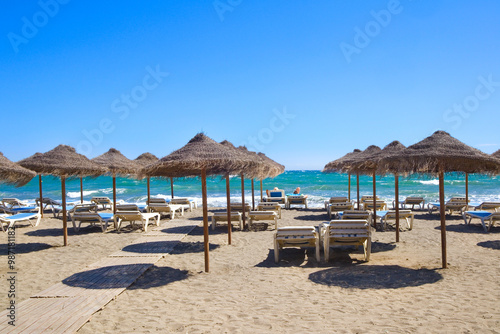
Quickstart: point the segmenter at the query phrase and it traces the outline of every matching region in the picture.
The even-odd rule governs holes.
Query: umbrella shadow
[[[154,265],[150,268],[131,285],[128,289],[131,290],[148,289],[150,288],[163,286],[179,281],[186,279],[190,276],[188,270],[181,270],[169,267],[158,267]]]
[[[124,247],[122,251],[126,252],[142,254],[161,254],[170,253],[174,254],[193,253],[204,252],[204,242],[196,242],[192,243],[188,242],[172,241],[155,241],[153,242],[148,242],[132,244]],[[213,250],[219,247],[219,245],[209,244],[209,250]]]
[[[52,245],[44,243],[40,243],[37,242],[33,243],[16,243],[14,248],[12,249],[15,253],[16,254],[23,254],[40,251],[53,247]],[[1,244],[0,247],[0,254],[8,254],[8,245],[6,244]]]
[[[294,217],[295,220],[314,221],[319,222],[325,222],[330,221],[330,220],[327,213],[323,213],[321,214],[317,214],[303,215]]]
[[[462,219],[462,224],[451,225],[447,225],[446,227],[446,231],[459,233],[478,234],[484,234],[485,232],[481,224],[474,224],[476,223],[469,224],[465,224]],[[500,232],[500,229],[498,229],[495,232],[493,228],[488,232],[491,233]],[[441,226],[438,226],[434,229],[438,230],[441,230]]]
[[[480,242],[476,245],[483,247],[488,248],[499,250],[500,250],[500,240],[492,240],[488,241]]]
[[[62,227],[60,228],[38,229],[24,233],[28,236],[48,237],[52,237],[63,236],[63,231]],[[68,227],[68,236],[72,236],[92,234],[97,232],[102,233],[100,226],[95,226],[89,225],[81,228],[76,233],[72,227]],[[110,231],[107,231],[108,234]],[[111,231],[112,232],[116,231]]]
[[[336,286],[344,288],[367,289],[393,289],[420,286],[435,283],[443,279],[442,275],[435,270],[427,269],[415,269],[407,268],[395,265],[345,265],[345,264],[310,274],[309,279],[315,283],[330,286]]]
[[[135,281],[139,282],[133,289],[146,289],[152,287],[164,285],[187,278],[187,274],[182,271],[171,268],[159,268],[149,263],[139,263],[123,265],[107,266],[76,273],[63,280],[62,283],[69,286],[95,290],[100,290],[126,288],[130,287]],[[153,277],[153,281],[145,280],[138,280],[139,277],[143,276],[148,269],[152,269]]]
[[[270,249],[266,258],[261,262],[255,265],[255,267],[271,268],[280,267],[316,267],[320,264],[315,259],[315,248],[286,248],[281,250],[280,251],[280,260],[278,264],[274,263],[274,249]],[[306,262],[304,265],[304,260]]]

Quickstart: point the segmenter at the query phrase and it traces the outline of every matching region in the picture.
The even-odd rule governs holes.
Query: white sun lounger
[[[126,204],[128,205],[123,205],[117,206],[117,211],[113,218],[115,227],[119,232],[123,221],[128,221],[132,223],[130,224],[134,227],[135,221],[140,221],[142,224],[143,231],[146,232],[150,221],[151,220],[153,224],[160,226],[160,214],[152,212],[148,213],[144,213],[140,211],[137,205]]]
[[[493,210],[497,213],[500,208],[500,202],[483,202],[483,203],[477,205],[471,206],[475,209],[474,210],[486,211],[484,210]],[[469,207],[471,207],[470,204]]]
[[[450,200],[446,202],[445,207],[445,211],[449,211],[450,216],[454,212],[458,212],[461,214],[465,211],[468,205],[465,198],[458,197],[456,198],[451,198]],[[436,210],[438,214],[440,210],[440,203],[430,203],[429,202],[428,207],[429,214],[432,214]]]
[[[369,262],[371,251],[371,230],[370,225],[367,220],[333,220],[328,223],[324,223],[320,225],[320,237],[322,238],[325,256],[325,260],[329,262],[330,247],[333,246],[353,245],[362,247],[364,252],[364,260]]]
[[[2,231],[6,232],[5,226],[6,224],[7,230],[14,227],[17,222],[28,221],[31,225],[31,226],[35,227],[39,225],[41,217],[40,210],[37,212],[33,212],[21,213],[15,214],[11,216],[5,215],[0,215],[0,225],[2,229]],[[37,220],[34,223],[33,220]]]
[[[481,223],[482,226],[485,232],[489,232],[491,228],[494,224],[495,222],[500,221],[500,212],[496,212],[480,211],[465,211],[462,215],[466,225],[470,224],[473,218],[478,219],[480,219]],[[489,222],[487,226],[486,221],[490,221]]]
[[[279,228],[278,227],[278,216],[276,212],[274,211],[250,211],[249,214],[249,224],[248,228],[250,229],[254,221],[259,221],[272,220],[274,221],[275,229]]]
[[[275,211],[278,215],[278,219],[281,219],[281,214],[282,210],[281,205],[275,202],[260,202],[257,207],[257,211]]]
[[[91,199],[91,203],[94,203],[98,205],[102,205],[102,209],[105,210],[109,205],[109,209],[113,210],[113,202],[107,197],[94,197]]]
[[[394,210],[390,210],[388,211],[378,211],[377,214],[377,218],[380,218],[380,223],[382,227],[382,230],[385,230],[387,225],[388,220],[395,220],[396,216],[396,211]],[[399,210],[399,216],[402,220],[404,218],[406,222],[407,226],[409,230],[412,230],[414,221],[414,213],[410,210]]]
[[[353,210],[353,203],[351,202],[336,202],[328,204],[328,205],[327,209],[329,218],[331,219],[332,217],[332,215],[339,213],[337,212],[342,212],[348,210]]]
[[[280,250],[286,247],[298,247],[302,248],[307,247],[315,247],[315,256],[317,261],[320,262],[320,245],[318,233],[314,226],[288,226],[284,227],[278,228],[274,236],[274,249],[275,263],[279,263],[279,254]]]
[[[325,210],[327,210],[329,204],[336,203],[344,203],[349,202],[348,198],[346,197],[332,197],[328,200],[325,200],[324,203]]]
[[[187,198],[174,198],[170,200],[170,204],[178,205],[182,205],[184,206],[184,210],[188,210],[191,212],[192,210],[197,208],[196,202]]]
[[[304,205],[306,209],[308,208],[307,197],[304,195],[288,195],[286,200],[286,204],[285,205],[287,209],[289,209],[291,205]]]
[[[405,209],[409,206],[411,205],[411,210],[414,210],[416,205],[418,205],[419,209],[424,209],[425,201],[426,200],[422,197],[418,197],[412,196],[414,197],[408,197],[404,200],[399,202],[400,206],[400,208]],[[395,209],[395,201],[393,201],[393,209]]]
[[[215,230],[218,221],[225,222],[227,222],[227,211],[223,211],[225,212],[216,212],[212,214],[211,219],[211,224],[212,230]],[[231,211],[231,222],[238,222],[240,227],[240,230],[243,230],[243,225],[242,216],[241,212]]]

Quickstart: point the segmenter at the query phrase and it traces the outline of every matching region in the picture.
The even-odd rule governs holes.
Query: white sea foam
[[[439,185],[439,180],[437,179],[433,179],[435,180],[418,180],[419,183],[427,185]]]
[[[81,194],[79,191],[77,192],[68,192],[67,195],[70,198],[80,198]],[[84,190],[83,192],[83,196],[89,196],[99,192],[100,191],[94,190]]]

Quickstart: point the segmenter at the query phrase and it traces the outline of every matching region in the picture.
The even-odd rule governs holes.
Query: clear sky
[[[499,114],[500,106],[500,2],[495,0],[465,1],[383,0],[251,1],[247,0],[173,1],[166,0],[134,1],[28,0],[4,2],[0,17],[0,108],[2,115],[2,142],[0,149],[8,159],[16,161],[38,152],[45,152],[63,143],[92,158],[114,147],[131,159],[147,151],[162,157],[181,147],[198,132],[202,131],[216,141],[227,140],[265,153],[290,169],[320,169],[327,163],[356,148],[363,149],[372,144],[383,146],[396,139],[409,146],[440,129],[489,154],[500,148]]]

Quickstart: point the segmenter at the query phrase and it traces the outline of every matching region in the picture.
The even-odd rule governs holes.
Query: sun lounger
[[[396,211],[394,210],[390,210],[388,211],[378,211],[377,214],[377,218],[380,218],[380,223],[382,227],[382,231],[386,229],[387,223],[390,220],[395,220],[396,216]],[[399,215],[400,219],[405,219],[407,226],[409,230],[412,230],[414,221],[414,213],[410,210],[399,210]]]
[[[353,203],[351,202],[333,202],[335,203],[328,204],[327,211],[328,211],[328,215],[331,220],[332,216],[333,215],[339,213],[337,212],[342,212],[348,210],[353,210]]]
[[[276,212],[274,211],[250,211],[249,214],[249,229],[251,228],[254,221],[259,221],[274,220],[275,229],[279,228],[278,227],[278,216]]]
[[[485,232],[488,232],[494,224],[495,222],[500,221],[500,212],[496,212],[480,211],[465,211],[462,215],[466,225],[470,224],[473,218],[480,219],[481,223],[482,226]],[[488,225],[486,225],[486,221],[490,221]]]
[[[445,207],[445,212],[448,211],[450,215],[454,212],[458,212],[461,214],[465,211],[468,205],[465,198],[459,197],[455,197],[446,202]],[[440,210],[440,204],[438,203],[429,203],[428,205],[428,209],[430,215],[436,211],[439,212]]]
[[[146,211],[151,213],[154,212],[161,214],[159,215],[169,215],[173,220],[175,217],[175,212],[179,212],[181,216],[184,214],[184,207],[179,205],[174,205],[163,203],[150,203],[147,207]]]
[[[376,211],[386,210],[387,209],[387,205],[384,200],[376,200],[375,203],[376,207]],[[363,209],[373,211],[374,206],[373,199],[372,201],[368,201],[363,204]]]
[[[308,198],[304,195],[288,195],[287,197],[285,206],[289,209],[291,205],[304,205],[306,209],[308,208],[307,199]]]
[[[266,202],[275,202],[281,204],[286,204],[286,200],[285,191],[281,189],[277,189],[279,190],[272,190],[269,192],[269,196],[264,198],[263,200]]]
[[[242,212],[243,210],[243,206],[241,202],[233,202],[229,204],[231,205],[230,206],[231,212],[235,211],[236,212]],[[250,204],[246,203],[245,204],[245,212],[247,212],[247,214],[250,210],[251,212],[251,208]]]
[[[374,203],[373,202],[373,195],[366,195],[362,196],[359,203],[358,204],[357,208],[359,209],[364,208],[364,204],[368,202]],[[380,199],[377,195],[376,200],[380,200]]]
[[[153,224],[160,225],[160,213],[142,213],[137,205],[129,204],[123,205],[117,205],[117,211],[113,218],[115,227],[119,232],[123,221],[130,221],[133,227],[136,221],[141,221],[144,232],[146,232],[151,218]]]
[[[9,229],[14,227],[17,222],[27,221],[34,227],[38,226],[40,222],[41,217],[40,210],[38,212],[34,212],[20,213],[9,216],[7,215],[0,215],[0,224],[2,231],[6,232]],[[37,220],[34,222],[32,221]]]
[[[370,222],[372,222],[372,213],[368,211],[364,210],[345,210],[347,211],[339,212],[338,214],[339,218],[345,220],[366,220]]]
[[[279,263],[279,253],[281,249],[288,247],[298,247],[302,248],[307,247],[315,247],[315,256],[317,261],[320,262],[320,245],[318,233],[314,226],[288,226],[284,227],[278,228],[274,236],[274,249],[275,263]]]
[[[183,205],[185,210],[189,210],[191,212],[192,210],[197,208],[196,202],[187,198],[174,198],[170,200],[170,204],[181,205]]]
[[[422,197],[408,197],[404,200],[399,202],[400,204],[400,208],[405,209],[406,209],[408,208],[406,207],[411,205],[411,210],[414,210],[416,205],[418,205],[419,209],[424,209],[425,201],[426,200]],[[395,201],[393,201],[393,209],[395,209]]]
[[[2,201],[3,206],[4,206],[10,209],[18,207],[24,207],[29,205],[26,201],[22,201],[16,198],[3,198]]]
[[[76,205],[70,217],[71,217],[72,222],[75,232],[78,232],[80,228],[82,223],[90,223],[91,225],[95,225],[99,222],[102,232],[106,232],[109,222],[109,221],[113,220],[113,213],[96,213],[97,205],[95,204],[79,204],[81,205]],[[77,220],[79,223],[77,227]]]
[[[275,211],[278,215],[278,219],[281,219],[281,213],[282,209],[280,204],[273,202],[260,202],[257,207],[257,211]]]
[[[109,205],[109,210],[110,208],[112,211],[113,206],[113,202],[107,197],[94,197],[91,199],[91,203],[94,203],[98,205],[102,205],[102,209],[105,210]]]
[[[320,237],[322,238],[325,255],[325,260],[329,262],[330,247],[335,246],[342,246],[347,245],[362,246],[364,254],[364,260],[369,262],[371,250],[371,230],[370,225],[367,220],[333,220],[328,223],[324,223],[320,225]]]
[[[215,230],[217,223],[217,222],[222,221],[227,222],[227,211],[223,211],[225,212],[216,212],[212,214],[211,218],[211,222],[212,230]],[[243,230],[243,226],[242,215],[240,212],[231,211],[231,222],[238,222],[240,227],[240,230]]]
[[[324,203],[325,210],[329,209],[328,208],[328,205],[334,203],[344,203],[349,202],[348,198],[346,197],[332,197],[328,200],[325,200]]]
[[[170,200],[166,200],[165,198],[150,198],[149,201],[146,201],[146,204],[168,204]]]
[[[484,211],[489,210],[493,210],[497,213],[500,208],[500,202],[484,202],[482,203],[477,205],[471,206],[475,209],[473,210],[479,210]]]

